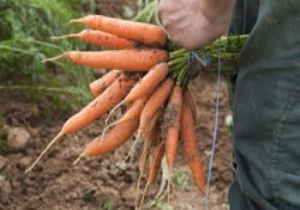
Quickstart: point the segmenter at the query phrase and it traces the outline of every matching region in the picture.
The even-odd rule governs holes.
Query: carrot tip
[[[30,167],[25,170],[25,174],[26,174],[32,170],[35,166],[41,159],[44,155],[50,148],[53,144],[57,142],[64,134],[61,130],[57,135],[57,137],[56,135],[52,141],[50,141],[50,142],[46,147],[41,153],[38,157],[32,164]]]
[[[64,38],[64,36],[51,36],[50,39],[53,40],[58,40]]]
[[[142,133],[140,129],[139,129],[136,136],[136,140],[140,140],[138,139],[142,138]]]
[[[53,40],[57,40],[69,38],[75,38],[79,36],[78,34],[66,34],[68,35],[55,36],[51,36],[50,39]]]
[[[82,21],[82,19],[81,18],[77,19],[72,19],[68,22],[72,24],[73,23],[81,23]]]
[[[82,152],[79,156],[73,163],[73,165],[76,165],[81,159],[85,154],[85,152]]]
[[[142,206],[144,202],[146,193],[147,193],[148,189],[150,185],[150,184],[151,183],[147,182],[143,192],[142,197],[140,202],[140,206]]]
[[[67,55],[64,53],[58,56],[46,59],[42,60],[42,64],[43,63],[54,61],[65,57]]]
[[[170,204],[170,189],[171,177],[168,181],[167,188],[167,202],[169,206]]]

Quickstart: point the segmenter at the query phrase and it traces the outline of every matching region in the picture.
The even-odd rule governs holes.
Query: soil
[[[137,181],[139,175],[137,161],[130,163],[122,162],[132,144],[132,140],[112,153],[99,158],[81,160],[77,165],[71,165],[83,149],[84,145],[103,130],[103,119],[82,131],[65,137],[53,147],[37,166],[29,173],[25,175],[24,171],[39,154],[49,141],[59,130],[65,119],[53,115],[53,121],[47,122],[43,120],[44,105],[21,101],[19,97],[0,92],[0,113],[4,113],[4,122],[6,130],[15,127],[26,129],[30,134],[30,138],[23,148],[9,148],[0,154],[1,165],[0,172],[0,209],[7,210],[74,210],[89,209],[93,210],[134,209],[134,203]],[[226,210],[228,188],[232,180],[232,166],[231,139],[229,131],[225,126],[224,119],[229,114],[227,96],[226,85],[223,80],[222,85],[220,123],[216,154],[213,167],[210,203],[211,210]],[[166,208],[167,204],[167,198],[158,201],[153,200],[160,184],[160,180],[152,187],[145,200],[145,209],[186,209],[195,210],[204,209],[204,195],[200,194],[192,179],[188,169],[180,154],[179,158],[175,166],[176,183],[170,194],[170,208]],[[190,84],[198,107],[198,120],[196,124],[197,135],[199,140],[199,146],[203,154],[203,161],[207,170],[208,155],[211,147],[211,134],[215,109],[215,78],[206,74],[202,74]],[[152,206],[148,207],[151,202]]]

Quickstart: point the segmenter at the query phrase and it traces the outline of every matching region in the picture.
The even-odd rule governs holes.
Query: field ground
[[[30,137],[26,144],[17,149],[9,147],[4,151],[0,153],[0,209],[11,210],[58,210],[101,209],[105,210],[120,209],[134,209],[134,202],[138,172],[137,163],[126,164],[122,161],[133,141],[132,140],[111,154],[106,155],[102,157],[89,160],[83,160],[74,166],[72,164],[86,143],[103,130],[103,119],[97,122],[85,130],[68,136],[54,146],[33,171],[25,176],[24,171],[45,146],[50,139],[58,132],[64,120],[55,114],[46,121],[42,117],[45,113],[44,104],[33,104],[22,100],[22,95],[3,90],[0,94],[0,112],[3,116],[3,122],[6,131],[3,140],[8,138],[8,134],[14,129],[16,133],[28,131]],[[227,210],[227,193],[232,177],[232,166],[230,134],[224,123],[225,116],[229,114],[227,96],[226,85],[223,80],[222,87],[220,123],[216,157],[213,168],[212,187],[210,199],[211,210]],[[196,126],[200,147],[203,153],[203,160],[206,164],[211,145],[211,132],[213,125],[215,94],[215,79],[210,75],[201,74],[191,85],[198,107],[198,120]],[[199,193],[192,180],[185,162],[180,157],[177,162],[175,176],[175,189],[171,190],[170,199],[171,209],[186,210],[204,209],[204,196]],[[168,209],[166,199],[159,201],[153,200],[160,184],[159,180],[147,195],[145,209]]]

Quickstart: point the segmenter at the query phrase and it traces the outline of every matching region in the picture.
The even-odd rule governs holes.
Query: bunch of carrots
[[[129,155],[135,150],[135,146],[139,143],[143,144],[139,162],[139,169],[142,176],[148,170],[147,187],[155,182],[163,157],[166,157],[169,173],[172,173],[178,153],[178,146],[182,145],[185,159],[191,170],[194,179],[201,192],[205,191],[205,181],[201,156],[197,143],[194,125],[197,116],[195,103],[192,95],[188,88],[189,77],[188,64],[188,52],[182,49],[171,51],[166,51],[167,41],[167,35],[161,27],[150,24],[119,19],[96,15],[89,15],[79,19],[71,20],[72,23],[79,23],[91,28],[78,33],[55,37],[55,39],[68,38],[78,39],[87,43],[105,47],[111,50],[93,51],[74,51],[66,52],[59,56],[45,60],[50,61],[63,58],[77,64],[97,69],[102,68],[107,69],[107,73],[103,76],[90,84],[91,93],[96,98],[66,121],[58,135],[54,138],[26,172],[31,170],[55,142],[63,136],[77,131],[86,127],[107,113],[106,126],[103,133],[88,143],[76,162],[83,157],[94,157],[109,153],[115,150],[126,142],[136,133],[135,141],[130,150]],[[126,111],[117,121],[110,123],[109,118],[120,107],[126,107]]]

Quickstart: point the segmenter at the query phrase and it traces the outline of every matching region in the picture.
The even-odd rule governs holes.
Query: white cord
[[[210,187],[210,183],[212,175],[212,167],[215,153],[217,136],[218,132],[218,128],[219,124],[218,125],[219,117],[220,102],[221,82],[221,74],[222,68],[221,64],[222,60],[221,57],[221,53],[220,46],[218,46],[218,55],[217,74],[216,94],[215,113],[214,127],[212,133],[212,145],[211,154],[209,162],[208,170],[208,174],[206,186],[205,203],[205,210],[209,210],[209,199]]]

